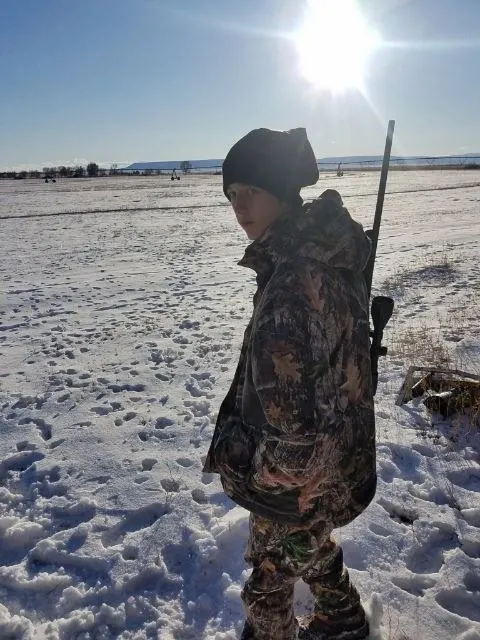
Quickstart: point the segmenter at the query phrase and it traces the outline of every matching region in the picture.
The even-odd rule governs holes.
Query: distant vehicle
[[[180,176],[178,176],[176,172],[176,168],[174,168],[172,172],[171,179],[171,181],[178,180],[180,180]]]
[[[54,183],[56,182],[56,180],[53,176],[49,175],[45,175],[45,183],[48,183],[50,181]]]

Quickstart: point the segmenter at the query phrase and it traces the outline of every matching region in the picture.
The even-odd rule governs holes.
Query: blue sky
[[[386,123],[389,118],[397,119],[394,152],[402,154],[440,154],[480,152],[480,128],[478,121],[480,101],[480,0],[359,0],[366,17],[386,43],[370,59],[365,96],[354,90],[335,96],[313,90],[299,73],[296,51],[286,35],[300,26],[303,0],[0,0],[0,167],[39,166],[86,159],[103,163],[223,157],[235,140],[252,128],[263,126],[282,129],[305,125],[317,156],[381,153],[383,148]],[[324,64],[336,51],[321,51]]]

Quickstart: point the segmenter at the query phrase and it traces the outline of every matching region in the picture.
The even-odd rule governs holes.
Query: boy
[[[253,314],[245,332],[239,363],[230,390],[222,403],[204,471],[219,473],[225,493],[250,512],[250,536],[245,559],[254,566],[242,593],[247,619],[241,640],[325,640],[352,640],[368,637],[368,624],[356,589],[350,583],[341,550],[329,536],[334,528],[350,523],[371,502],[376,490],[374,409],[370,367],[368,296],[362,272],[369,256],[370,243],[361,226],[352,220],[336,191],[328,190],[315,202],[304,205],[299,193],[302,187],[315,184],[319,177],[316,160],[304,128],[283,132],[257,128],[233,145],[223,164],[223,188],[240,225],[252,241],[239,264],[255,270],[258,287],[253,300]],[[294,583],[302,577],[315,596],[315,613],[297,621],[293,609]]]

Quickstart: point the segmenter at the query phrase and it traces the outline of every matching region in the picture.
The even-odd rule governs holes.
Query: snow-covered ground
[[[12,182],[0,182],[1,237],[0,368],[0,639],[86,639],[235,640],[244,622],[240,593],[247,571],[243,558],[249,515],[224,496],[217,476],[200,473],[220,402],[229,385],[251,307],[254,274],[236,265],[247,243],[225,201],[219,176],[187,176],[177,183],[164,177]],[[377,405],[379,487],[375,501],[354,523],[336,532],[356,584],[371,613],[372,638],[386,640],[480,640],[480,464],[478,427],[435,424],[420,400],[398,408],[394,402],[409,362],[429,363],[440,344],[450,363],[480,373],[480,176],[474,171],[451,171],[391,172],[374,281],[377,292],[394,291],[397,307],[386,336],[391,355],[382,360]],[[371,226],[379,174],[369,172],[324,177],[303,195],[311,198],[327,187],[339,188],[352,214],[367,227]],[[313,605],[303,582],[295,593],[299,613]]]

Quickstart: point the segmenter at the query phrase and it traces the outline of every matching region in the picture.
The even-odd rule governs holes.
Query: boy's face
[[[276,196],[260,188],[254,186],[241,183],[233,183],[228,186],[227,193],[238,222],[243,229],[250,240],[254,240],[260,237],[270,224],[286,209],[286,205],[279,200]]]

